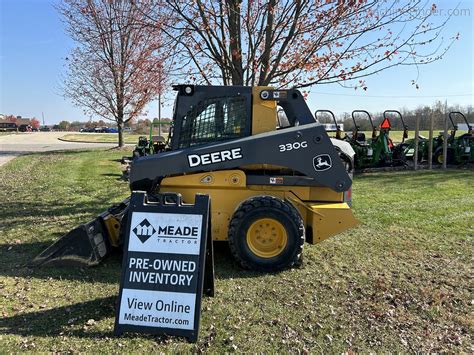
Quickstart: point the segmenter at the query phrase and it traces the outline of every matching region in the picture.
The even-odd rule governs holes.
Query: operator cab
[[[297,89],[277,90],[267,87],[220,86],[177,85],[173,87],[177,94],[174,106],[173,131],[167,145],[167,150],[174,151],[202,146],[239,139],[263,133],[286,129],[300,125],[317,123],[308,107],[302,94]],[[348,156],[343,158],[351,162],[354,153],[350,145],[343,142],[337,149]],[[343,132],[338,127],[339,135]]]
[[[221,141],[233,140],[257,134],[296,126],[300,124],[316,123],[314,119],[307,108],[306,104],[302,105],[304,98],[298,90],[276,90],[260,87],[255,88],[243,86],[211,86],[177,85],[172,88],[178,92],[175,103],[173,133],[170,143],[171,151],[209,144]],[[251,119],[258,116],[257,120]]]

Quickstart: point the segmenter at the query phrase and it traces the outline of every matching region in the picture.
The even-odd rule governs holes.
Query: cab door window
[[[245,97],[237,96],[235,97],[213,98],[202,101],[187,113],[183,118],[181,124],[181,130],[178,147],[181,149],[199,145],[204,145],[216,141],[224,141],[239,138],[244,136],[247,122],[246,111],[246,101]]]

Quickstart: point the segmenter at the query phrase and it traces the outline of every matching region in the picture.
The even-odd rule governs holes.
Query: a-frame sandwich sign
[[[117,336],[125,332],[136,332],[172,335],[185,337],[192,341],[196,341],[198,336],[203,289],[206,294],[214,295],[213,277],[214,273],[212,249],[212,242],[210,238],[210,198],[206,195],[196,195],[194,206],[182,204],[180,194],[166,194],[153,196],[154,201],[147,201],[147,195],[143,192],[134,192],[131,198],[125,234],[123,262],[118,305],[114,332]]]

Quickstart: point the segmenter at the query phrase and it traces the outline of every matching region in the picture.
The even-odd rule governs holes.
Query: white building
[[[333,123],[324,123],[323,125],[326,131],[331,132],[333,132],[337,130],[336,127],[337,126]],[[344,131],[344,124],[342,123],[338,123],[337,125],[340,131]]]

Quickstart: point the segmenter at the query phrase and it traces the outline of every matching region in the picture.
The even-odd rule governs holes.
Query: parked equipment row
[[[356,110],[351,113],[354,126],[353,132],[344,133],[332,112],[328,110],[317,110],[315,114],[316,120],[322,114],[328,114],[333,119],[337,139],[349,142],[355,152],[355,170],[370,168],[397,166],[403,166],[414,161],[416,138],[408,139],[408,128],[404,121],[401,112],[394,110],[386,110],[383,114],[383,119],[380,125],[376,126],[369,112],[362,110]],[[464,115],[460,112],[451,112],[448,117],[453,128],[447,138],[447,164],[464,164],[474,162],[474,125],[469,123]],[[418,137],[418,163],[431,160],[437,164],[442,164],[444,159],[443,150],[444,132],[439,132],[438,136],[433,138],[432,157],[429,156],[429,139],[420,135]],[[391,124],[390,119],[395,117],[401,121],[403,130],[402,142],[395,144],[390,137]],[[367,138],[364,132],[361,132],[358,122],[362,117],[367,117],[372,129],[371,137]],[[468,132],[457,137],[458,126],[453,119],[456,115],[460,116],[468,128]]]

